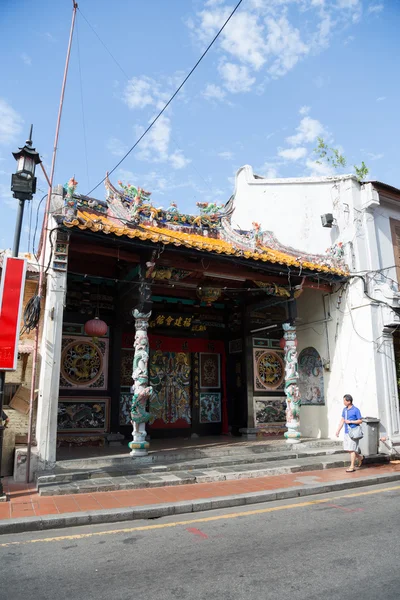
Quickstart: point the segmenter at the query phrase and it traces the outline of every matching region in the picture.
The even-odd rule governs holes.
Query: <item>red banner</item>
[[[15,370],[17,365],[19,333],[22,305],[23,300],[26,270],[26,259],[6,257],[3,262],[1,286],[0,289],[0,370]]]

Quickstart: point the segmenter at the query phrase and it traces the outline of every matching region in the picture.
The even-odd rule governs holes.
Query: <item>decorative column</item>
[[[284,345],[285,371],[285,390],[287,406],[286,409],[286,423],[287,431],[284,435],[289,444],[300,443],[300,409],[301,401],[298,384],[299,375],[297,369],[297,350],[296,327],[290,323],[283,323],[285,346]]]
[[[133,427],[133,441],[128,444],[131,450],[130,455],[135,457],[148,455],[149,442],[146,441],[146,435],[145,424],[150,420],[150,413],[146,410],[148,401],[152,393],[152,387],[148,386],[149,380],[148,371],[149,349],[148,333],[147,333],[151,311],[146,313],[138,311],[136,308],[133,313],[135,320],[135,326],[136,332],[135,336],[134,349],[133,370],[132,377],[134,382],[131,389],[132,395],[131,416],[131,420]]]

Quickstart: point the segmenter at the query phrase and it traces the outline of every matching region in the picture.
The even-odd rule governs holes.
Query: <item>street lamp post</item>
[[[36,165],[41,163],[39,155],[32,146],[32,137],[33,125],[31,125],[29,137],[25,144],[25,146],[12,153],[17,162],[16,172],[12,175],[11,184],[11,188],[14,198],[18,199],[19,203],[12,253],[12,257],[18,257],[25,203],[31,200],[36,191],[36,180],[35,173]],[[5,381],[5,371],[0,371],[0,498],[4,497],[1,472],[4,427],[3,422],[3,404]]]

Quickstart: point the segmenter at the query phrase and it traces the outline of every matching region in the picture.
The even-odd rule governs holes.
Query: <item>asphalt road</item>
[[[0,537],[0,600],[127,600],[175,600],[179,599],[258,600],[328,600],[348,598],[352,600],[398,600],[400,596],[399,552],[400,512],[400,485],[389,485],[306,498],[226,510],[199,513],[146,521],[13,535]]]

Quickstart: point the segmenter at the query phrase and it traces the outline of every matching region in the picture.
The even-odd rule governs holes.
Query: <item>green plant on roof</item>
[[[314,151],[318,156],[317,164],[321,164],[325,162],[337,170],[346,167],[347,161],[344,155],[337,149],[327,145],[322,137],[318,137],[317,140],[318,144]],[[369,170],[364,161],[363,160],[360,166],[353,165],[357,180],[361,182],[363,180],[367,177]]]

